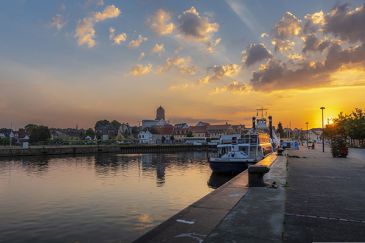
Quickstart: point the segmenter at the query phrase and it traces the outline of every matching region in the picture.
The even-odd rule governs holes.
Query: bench
[[[248,182],[249,187],[265,187],[266,185],[263,178],[265,174],[269,172],[271,167],[274,163],[277,157],[275,154],[271,154],[259,162],[255,164],[248,167]]]

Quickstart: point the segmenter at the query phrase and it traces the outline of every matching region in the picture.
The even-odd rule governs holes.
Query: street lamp
[[[320,108],[322,111],[322,152],[324,152],[324,111],[325,107],[320,107]]]
[[[305,123],[307,127],[307,146],[308,148],[309,138],[309,133],[308,124],[310,123],[307,122]]]

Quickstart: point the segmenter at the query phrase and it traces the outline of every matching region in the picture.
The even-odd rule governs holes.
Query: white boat
[[[270,138],[268,134],[254,131],[248,134],[244,135],[240,138],[232,140],[232,143],[228,144],[220,144],[217,146],[218,150],[218,157],[210,157],[209,160],[210,167],[213,172],[220,173],[237,173],[241,172],[246,169],[247,169],[248,165],[253,164],[263,159],[267,155],[273,152],[272,144]]]
[[[266,118],[262,116],[261,118],[252,117],[252,129],[249,130],[247,134],[241,135],[231,135],[230,141],[221,140],[221,144],[217,145],[218,151],[218,156],[209,158],[209,163],[213,172],[222,173],[238,173],[246,169],[250,164],[254,164],[259,161],[279,147],[280,140],[276,135],[272,125],[272,117],[268,116],[269,123],[268,127],[266,123]],[[258,110],[264,110],[263,108]]]

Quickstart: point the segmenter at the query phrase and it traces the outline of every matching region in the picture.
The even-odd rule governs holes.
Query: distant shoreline
[[[172,144],[160,145],[146,145],[138,144],[136,145],[80,145],[72,146],[74,145],[52,146],[31,146],[26,149],[19,147],[0,147],[0,157],[32,156],[49,155],[61,155],[86,154],[111,153],[169,153],[180,152],[203,151],[208,151],[216,148],[215,146],[203,145]]]

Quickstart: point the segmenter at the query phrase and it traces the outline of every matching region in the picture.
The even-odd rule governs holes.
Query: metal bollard
[[[265,174],[269,172],[270,168],[266,166],[254,165],[248,167],[248,171],[249,187],[265,187],[266,185],[264,182],[263,178]]]

